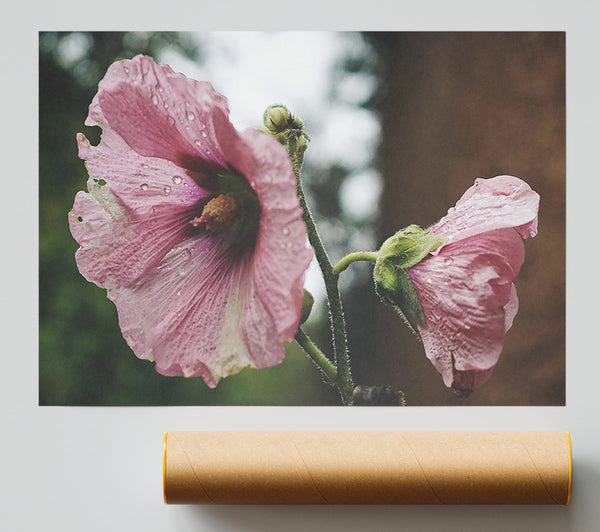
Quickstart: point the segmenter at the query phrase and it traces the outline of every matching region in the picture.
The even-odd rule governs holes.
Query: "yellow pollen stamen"
[[[233,227],[239,219],[241,214],[238,204],[232,194],[221,194],[212,199],[205,205],[200,218],[193,218],[192,225],[197,226],[203,223],[208,231],[219,232],[227,230]]]

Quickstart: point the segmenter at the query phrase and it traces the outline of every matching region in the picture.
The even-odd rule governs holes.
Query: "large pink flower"
[[[511,326],[518,309],[518,301],[514,281],[524,261],[523,238],[536,236],[539,196],[523,181],[513,176],[498,176],[490,179],[477,179],[452,209],[428,233],[444,235],[444,243],[424,260],[408,271],[422,305],[426,321],[426,327],[417,325],[427,356],[443,378],[445,385],[453,388],[458,395],[465,396],[488,380],[500,356],[505,334]]]
[[[271,137],[253,129],[238,133],[229,121],[227,102],[208,83],[193,81],[144,55],[111,64],[90,107],[86,125],[100,125],[103,130],[101,144],[92,147],[82,133],[78,135],[79,154],[89,170],[88,193],[78,192],[69,219],[71,231],[80,246],[75,256],[80,271],[87,279],[108,290],[108,296],[116,305],[123,337],[138,357],[156,361],[156,369],[164,375],[202,376],[209,386],[215,386],[219,379],[248,366],[262,368],[280,363],[284,356],[283,342],[293,338],[299,323],[305,271],[312,258],[296,192],[295,178],[285,149]]]

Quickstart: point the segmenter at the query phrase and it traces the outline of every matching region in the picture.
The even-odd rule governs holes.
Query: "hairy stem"
[[[297,193],[303,212],[303,218],[306,224],[310,243],[315,250],[315,254],[324,278],[329,306],[330,321],[333,334],[333,347],[337,369],[336,382],[339,389],[343,403],[347,405],[351,403],[353,387],[349,364],[345,324],[341,299],[338,286],[338,277],[334,272],[330,261],[318,233],[311,213],[307,205],[301,182],[301,157],[299,162],[295,142],[289,142],[288,150],[297,182]]]
[[[378,254],[377,252],[354,252],[342,258],[333,268],[333,274],[338,275],[346,269],[348,268],[351,263],[359,261],[366,261],[374,263],[376,262]]]
[[[302,329],[298,328],[295,337],[296,341],[300,345],[322,372],[328,382],[335,387],[336,384],[337,372],[334,366],[310,339]]]

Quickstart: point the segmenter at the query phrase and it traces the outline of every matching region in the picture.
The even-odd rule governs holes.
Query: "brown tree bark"
[[[404,391],[409,405],[453,404],[558,405],[565,401],[565,181],[566,173],[565,110],[565,33],[382,33],[369,35],[382,55],[383,74],[378,107],[382,119],[381,170],[386,182],[381,207],[381,240],[413,222],[425,227],[440,219],[477,177],[511,174],[526,180],[541,196],[538,237],[525,242],[526,258],[516,284],[521,306],[512,328],[506,335],[503,353],[489,382],[466,399],[456,398],[444,385],[425,355],[422,346],[390,308],[377,305],[375,324],[377,336],[369,362],[369,379],[374,383],[393,384]]]

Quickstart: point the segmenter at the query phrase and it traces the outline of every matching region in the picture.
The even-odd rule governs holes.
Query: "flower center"
[[[256,194],[246,179],[238,174],[231,173],[229,174],[219,174],[215,176],[213,197],[204,205],[201,216],[193,218],[190,223],[194,226],[212,232],[228,232],[235,242],[249,239],[255,236],[258,230],[260,214],[260,205]]]
[[[195,217],[191,222],[194,227],[204,224],[206,229],[213,232],[220,232],[228,230],[234,227],[241,217],[241,213],[237,203],[232,194],[220,194],[209,201],[204,207],[200,217]]]

